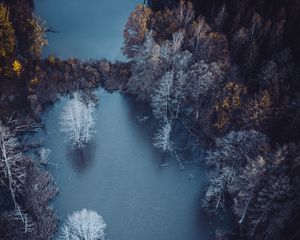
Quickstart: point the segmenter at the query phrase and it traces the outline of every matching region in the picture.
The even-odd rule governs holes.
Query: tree
[[[0,184],[3,184],[7,186],[14,205],[17,217],[20,218],[25,225],[25,232],[27,231],[26,220],[22,212],[19,204],[17,200],[17,195],[23,190],[24,184],[26,178],[26,174],[24,165],[23,161],[23,157],[21,153],[18,149],[19,147],[18,142],[14,135],[10,133],[9,129],[0,122],[0,174],[1,172],[0,179]]]
[[[189,96],[191,96],[194,101],[198,101],[201,96],[206,96],[208,92],[209,91],[219,86],[219,85],[222,81],[224,77],[224,73],[221,69],[220,64],[216,62],[211,63],[207,63],[201,60],[201,61],[196,63],[191,66],[187,74],[188,74],[187,86],[189,94]]]
[[[46,27],[44,22],[39,18],[36,15],[32,14],[32,18],[29,18],[28,20],[31,26],[32,26],[33,32],[30,37],[31,46],[30,46],[29,50],[33,56],[40,56],[43,46],[48,44],[48,42],[46,38],[45,37]]]
[[[171,93],[173,82],[174,73],[172,71],[165,73],[165,74],[160,81],[159,85],[158,86],[154,91],[154,92],[151,97],[151,105],[155,116],[160,119],[166,120],[168,117],[169,108],[169,104],[171,99]]]
[[[171,140],[171,135],[172,127],[171,122],[167,121],[166,121],[158,131],[155,135],[155,136],[153,140],[153,146],[154,146],[159,149],[164,153],[168,152],[172,152],[173,148],[173,143]]]
[[[183,43],[184,37],[184,32],[182,29],[181,31],[175,32],[172,37],[172,52],[174,56],[179,50],[180,50]]]
[[[206,193],[205,197],[203,201],[203,207],[210,213],[216,214],[220,209],[225,209],[225,195],[227,192],[230,185],[234,180],[235,176],[235,172],[232,168],[226,167],[221,171],[221,173],[220,174],[210,180],[210,184]]]
[[[10,13],[9,9],[5,4],[1,3],[0,4],[0,74],[3,76],[12,77],[13,73],[12,68],[13,68],[12,64],[13,58],[15,53],[16,41],[15,31],[12,24],[10,20]],[[3,81],[2,78],[0,80],[0,84],[4,84],[1,81]]]
[[[83,209],[80,211],[76,211],[69,215],[61,230],[60,239],[63,240],[105,240],[105,234],[104,232],[106,228],[106,224],[101,216],[96,212],[92,210]]]
[[[194,51],[195,56],[197,56],[199,45],[203,42],[206,37],[207,34],[211,31],[210,27],[206,22],[204,17],[201,17],[196,20],[198,21],[194,21],[192,25],[192,32]]]
[[[144,100],[148,100],[150,96],[153,86],[156,80],[160,78],[161,70],[162,66],[161,61],[161,49],[159,45],[155,43],[151,31],[146,34],[146,39],[143,45],[139,49],[134,59],[134,63],[132,69],[132,76],[129,80],[128,85],[128,91],[136,95],[138,99]]]
[[[216,151],[211,152],[208,157],[208,163],[216,167],[218,173],[223,167],[230,167],[239,173],[243,170],[247,163],[248,159],[254,159],[258,156],[264,154],[269,148],[269,141],[267,137],[263,134],[253,130],[246,131],[233,131],[227,134],[223,137],[216,140]]]
[[[124,43],[123,52],[128,58],[132,58],[138,53],[138,49],[143,45],[145,38],[146,34],[148,31],[148,26],[147,26],[150,19],[151,11],[152,10],[144,5],[140,4],[135,7],[137,8],[131,13],[131,14],[125,26],[124,34]]]
[[[234,199],[234,203],[233,210],[235,214],[239,217],[239,224],[242,224],[246,216],[249,207],[255,198],[256,196],[255,194],[260,184],[261,179],[267,168],[267,161],[263,156],[259,156],[254,159],[249,160],[245,168],[240,175],[238,175],[235,182],[230,190],[231,195],[235,196]]]
[[[73,146],[80,148],[84,147],[93,137],[94,130],[93,129],[95,124],[94,115],[94,105],[91,101],[86,104],[82,102],[78,93],[74,93],[74,98],[69,101],[65,106],[62,112],[60,117],[60,121],[62,128],[61,130],[66,133],[69,140]]]
[[[0,3],[0,56],[3,57],[8,57],[13,55],[15,48],[16,41],[15,36],[15,32],[9,18],[10,16],[8,7],[7,7],[2,3]]]
[[[181,106],[184,102],[188,96],[186,89],[187,75],[184,71],[180,70],[181,71],[176,72],[176,75],[174,79],[172,95],[174,96],[171,99],[171,107],[172,111],[176,112],[175,117],[177,119],[180,112]]]
[[[244,109],[242,114],[243,120],[246,126],[254,128],[254,127],[258,127],[265,121],[269,118],[272,111],[271,112],[272,101],[271,97],[268,91],[265,90],[260,92],[251,99],[248,102],[248,103]]]
[[[180,2],[178,7],[176,10],[176,14],[178,18],[177,20],[179,26],[184,28],[191,22],[194,17],[194,13],[193,6],[191,2],[186,2],[182,0],[180,0]]]

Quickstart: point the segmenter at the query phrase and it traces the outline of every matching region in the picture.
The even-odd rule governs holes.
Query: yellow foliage
[[[22,65],[20,61],[16,60],[14,60],[12,64],[13,70],[17,75],[19,75],[22,69]]]
[[[218,114],[217,122],[213,125],[219,129],[220,129],[224,128],[230,121],[231,114],[232,114],[234,110],[239,109],[241,106],[241,100],[242,96],[246,94],[247,90],[247,89],[244,85],[234,82],[228,82],[222,90],[217,96],[218,100],[216,106],[215,104],[215,109],[217,112],[217,116]]]
[[[215,109],[218,111],[223,111],[225,110],[230,112],[231,111],[241,106],[241,99],[242,95],[246,94],[247,90],[247,88],[241,84],[233,82],[228,82],[225,86],[223,90],[219,94],[218,98],[220,99],[220,102],[216,104]]]
[[[12,25],[9,18],[9,9],[2,3],[0,3],[0,56],[4,57],[8,57],[10,56],[14,53],[15,43],[16,45],[15,33]]]
[[[124,34],[124,39],[125,45],[123,49],[124,54],[125,54],[129,57],[133,57],[136,51],[136,47],[142,45],[143,41],[144,41],[145,35],[148,30],[148,23],[150,19],[151,9],[141,4],[139,4],[136,8],[131,14],[125,27]]]
[[[219,129],[223,129],[229,122],[229,118],[228,114],[222,113],[220,117],[219,117],[217,121],[217,122],[213,125]]]
[[[37,16],[33,15],[32,14],[32,18],[28,19],[29,24],[32,26],[33,32],[31,36],[30,35],[32,44],[29,50],[33,55],[38,56],[41,54],[43,46],[48,44],[48,42],[46,38],[45,39],[45,34],[46,30],[45,23],[38,18]]]
[[[39,83],[39,79],[37,77],[33,77],[35,78],[31,79],[30,83],[32,84],[30,85],[34,85]]]
[[[244,110],[243,117],[244,121],[248,124],[251,124],[257,126],[261,122],[266,119],[269,114],[271,111],[271,106],[272,104],[271,97],[268,91],[262,91],[252,99],[249,101],[245,109]]]
[[[48,59],[49,63],[54,64],[56,60],[55,56],[52,54],[50,55],[49,55]]]

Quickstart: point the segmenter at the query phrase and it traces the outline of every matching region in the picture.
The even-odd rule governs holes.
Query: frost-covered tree
[[[24,160],[22,154],[19,150],[19,145],[17,140],[14,135],[10,132],[8,128],[6,127],[0,122],[0,174],[1,172],[0,179],[0,184],[6,185],[10,193],[11,198],[14,204],[16,215],[19,221],[20,218],[24,224],[25,222],[25,230],[27,232],[25,215],[22,213],[21,208],[17,200],[17,195],[21,193],[23,189],[26,177],[26,173],[23,161]]]
[[[283,226],[283,220],[288,221],[290,218],[292,213],[288,211],[291,209],[290,203],[291,205],[290,199],[293,193],[291,186],[291,182],[290,177],[284,174],[279,175],[269,174],[267,179],[265,179],[265,184],[261,184],[261,188],[258,192],[254,203],[252,207],[249,211],[250,228],[249,234],[251,237],[255,236],[257,229],[262,225],[267,226],[265,231],[266,235],[265,239],[269,239],[269,236],[271,236],[277,231],[279,226]],[[288,203],[285,210],[281,204],[285,202]],[[281,224],[277,226],[273,224],[277,222]]]
[[[201,61],[194,64],[193,64],[189,70],[188,75],[188,81],[187,86],[188,84],[189,95],[194,99],[192,100],[198,101],[199,97],[204,96],[206,95],[208,91],[213,89],[217,87],[219,83],[223,80],[224,74],[220,67],[218,63],[214,62],[209,64],[201,60]]]
[[[255,194],[260,183],[261,179],[267,168],[267,161],[263,156],[258,156],[258,157],[249,161],[244,169],[241,174],[238,175],[236,180],[229,191],[234,197],[235,195],[233,209],[235,214],[239,217],[239,223],[242,224],[244,220],[247,215],[248,210],[256,196]]]
[[[174,55],[180,50],[183,43],[184,37],[184,31],[182,30],[177,32],[176,31],[173,35],[172,42],[172,51]]]
[[[165,120],[168,118],[169,106],[171,98],[171,93],[173,82],[174,73],[172,72],[173,71],[165,73],[165,74],[160,81],[159,85],[155,90],[154,88],[154,92],[151,96],[151,104],[153,111],[154,115],[159,119],[161,119]]]
[[[105,240],[105,234],[104,232],[106,228],[106,224],[103,219],[101,215],[96,212],[92,210],[83,209],[80,211],[76,211],[70,215],[68,217],[62,228],[61,233],[58,239],[65,240]]]
[[[187,72],[189,68],[192,61],[192,53],[188,52],[190,51],[184,50],[186,51],[180,51],[175,54],[172,60],[173,62],[173,70],[177,72],[178,71],[183,71]]]
[[[207,163],[215,167],[215,175],[210,182],[206,195],[204,203],[204,207],[210,212],[216,212],[220,207],[224,206],[225,200],[224,196],[227,194],[234,198],[235,213],[238,215],[240,223],[242,223],[248,210],[249,205],[253,198],[261,176],[262,176],[265,170],[265,162],[263,156],[269,148],[268,140],[266,136],[253,130],[248,131],[232,131],[223,137],[216,140],[216,149],[209,154]]]
[[[153,86],[158,77],[160,79],[161,67],[162,67],[160,59],[160,45],[156,44],[152,36],[152,32],[148,32],[145,37],[146,39],[143,45],[139,48],[138,52],[134,58],[134,63],[132,69],[132,76],[129,80],[128,85],[128,91],[136,95],[138,99],[146,100],[149,99]]]
[[[175,119],[177,119],[180,112],[181,107],[184,102],[188,96],[187,93],[186,88],[187,74],[183,71],[177,71],[174,80],[172,94],[173,96],[171,100],[171,108],[175,113]]]
[[[80,148],[83,147],[93,138],[95,121],[94,113],[95,109],[94,103],[91,102],[85,103],[81,100],[79,95],[76,93],[73,99],[69,100],[69,101],[65,106],[61,114],[60,118],[60,122],[62,127],[61,130],[67,134],[67,137],[73,146]]]
[[[195,56],[197,56],[199,45],[203,42],[206,37],[207,33],[211,31],[210,27],[206,22],[204,17],[200,17],[202,18],[198,18],[196,22],[195,20],[192,25],[192,32],[193,40],[194,52]]]
[[[167,121],[166,121],[158,131],[155,135],[153,141],[153,145],[164,153],[168,152],[172,152],[173,148],[173,143],[171,140],[172,125],[171,122]]]
[[[194,13],[193,6],[191,2],[186,2],[182,0],[181,0],[177,9],[176,8],[176,13],[178,24],[181,27],[185,27],[191,22],[194,17]]]
[[[269,144],[268,139],[265,135],[254,130],[245,131],[233,131],[229,133],[223,137],[216,140],[216,151],[211,152],[208,157],[208,163],[216,167],[217,170],[221,170],[222,168],[227,166],[232,168],[237,171],[241,171],[242,167],[246,166],[248,159],[254,159],[258,156],[263,154],[270,147]]]
[[[218,211],[225,208],[225,194],[227,193],[228,189],[232,183],[235,177],[235,172],[232,168],[224,167],[226,168],[222,169],[221,173],[215,177],[210,179],[210,184],[206,193],[205,197],[203,201],[203,207],[210,213],[216,214]]]

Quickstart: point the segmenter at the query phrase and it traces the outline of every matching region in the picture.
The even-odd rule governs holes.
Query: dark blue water
[[[122,37],[124,26],[131,11],[135,8],[136,4],[143,2],[142,0],[35,0],[35,13],[40,16],[47,22],[47,26],[58,31],[60,33],[48,33],[47,38],[50,44],[45,48],[44,55],[54,54],[62,58],[66,58],[75,57],[83,59],[95,58],[99,59],[104,57],[110,60],[123,59],[120,49],[123,41]]]

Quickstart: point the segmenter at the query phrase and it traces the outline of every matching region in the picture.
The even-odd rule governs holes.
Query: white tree
[[[182,103],[184,102],[187,96],[186,88],[187,74],[183,71],[179,71],[176,73],[176,77],[173,79],[175,80],[173,86],[172,94],[173,96],[171,100],[172,107],[172,111],[174,111],[176,112],[175,117],[177,119],[179,114]]]
[[[96,212],[92,210],[83,209],[80,211],[76,211],[71,214],[63,225],[59,239],[64,240],[105,240],[105,234],[104,232],[106,228],[106,224],[103,219],[101,215]]]
[[[47,148],[43,147],[39,150],[40,162],[43,164],[47,164],[49,160],[49,157],[51,153],[51,150]]]
[[[188,2],[186,3],[185,1],[181,0],[177,9],[176,8],[176,12],[178,19],[178,23],[180,27],[184,27],[184,28],[191,22],[194,17],[194,12],[193,8],[192,3]]]
[[[225,167],[219,175],[214,178],[210,179],[210,184],[205,196],[205,198],[203,201],[203,206],[208,212],[213,213],[217,213],[220,209],[224,209],[225,203],[225,195],[227,191],[227,189],[231,184],[235,177],[235,172],[232,168],[226,167]]]
[[[69,101],[64,108],[61,114],[60,121],[62,128],[61,130],[67,134],[68,139],[72,144],[74,146],[81,148],[83,147],[93,138],[95,121],[94,118],[94,114],[95,108],[94,103],[90,102],[86,104],[81,100],[79,95],[77,93],[73,96],[75,97]]]
[[[194,54],[197,55],[198,49],[198,48],[201,43],[206,37],[206,36],[211,30],[209,26],[206,22],[204,17],[200,17],[202,18],[198,18],[198,20],[193,23],[192,27],[193,39],[195,43],[194,44],[195,48],[194,49]]]
[[[3,184],[7,186],[14,204],[15,210],[15,215],[17,219],[22,221],[25,225],[25,233],[27,230],[27,222],[24,215],[21,210],[20,206],[17,201],[17,194],[21,192],[25,182],[26,174],[24,166],[22,163],[23,159],[22,153],[18,150],[19,146],[18,141],[15,137],[9,130],[9,129],[0,122],[0,184]]]
[[[163,153],[170,152],[172,152],[173,148],[173,143],[171,140],[171,136],[172,126],[171,122],[167,121],[166,121],[158,131],[155,135],[153,141],[154,141],[153,144],[156,148],[160,149]]]
[[[160,82],[158,86],[154,91],[154,92],[151,96],[151,104],[155,117],[165,120],[168,118],[169,105],[171,93],[173,83],[173,79],[174,75],[172,70],[171,72],[166,72],[160,81]]]
[[[152,86],[156,79],[160,77],[160,72],[161,72],[160,68],[162,67],[161,62],[160,55],[161,53],[159,44],[156,44],[152,36],[152,32],[151,31],[146,34],[146,38],[144,43],[139,49],[137,54],[134,59],[134,63],[132,66],[132,76],[129,80],[128,85],[128,90],[133,94],[137,95],[137,98],[144,100],[148,100],[152,89]]]
[[[184,37],[184,32],[182,29],[181,31],[175,32],[172,37],[173,37],[172,40],[173,40],[172,43],[172,50],[174,55],[179,51],[183,43]]]
[[[218,86],[219,83],[223,80],[224,74],[220,67],[218,63],[214,62],[209,64],[201,60],[201,61],[196,63],[192,65],[188,73],[188,83],[187,83],[189,90],[189,95],[196,101],[198,100],[200,96],[205,96],[205,95],[209,90],[213,89]]]
[[[248,161],[248,159],[254,159],[260,155],[263,155],[268,148],[270,147],[268,138],[263,134],[254,130],[246,130],[242,131],[232,131],[227,134],[221,138],[216,139],[216,150],[211,152],[208,156],[207,162],[212,165],[216,167],[217,172],[223,170],[221,169],[227,166],[232,168],[240,174],[242,172]]]

